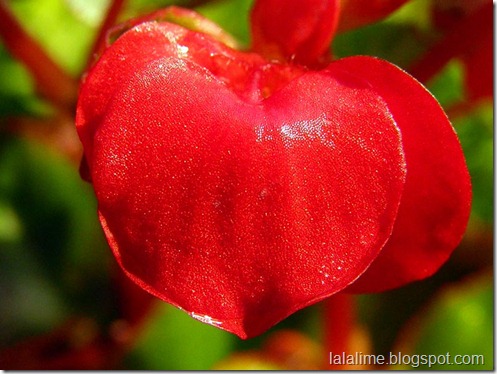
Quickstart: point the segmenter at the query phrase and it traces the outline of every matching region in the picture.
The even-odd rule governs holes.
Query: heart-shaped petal
[[[467,225],[471,204],[471,183],[461,146],[454,130],[440,106],[430,93],[412,77],[394,65],[378,59],[364,56],[343,59],[332,64],[370,82],[375,91],[383,97],[401,131],[407,166],[407,175],[405,189],[402,197],[398,216],[391,237],[378,257],[364,275],[349,288],[356,292],[383,291],[431,276],[445,263],[461,240]]]
[[[104,54],[85,80],[78,105],[77,123],[98,201],[100,218],[109,243],[120,265],[135,282],[154,295],[187,311],[194,317],[244,337],[257,335],[295,311],[340,291],[360,276],[376,257],[391,233],[404,184],[405,166],[399,131],[384,101],[364,82],[338,66],[319,72],[306,72],[300,68],[270,64],[255,55],[233,51],[206,36],[166,23],[145,23],[125,33]]]

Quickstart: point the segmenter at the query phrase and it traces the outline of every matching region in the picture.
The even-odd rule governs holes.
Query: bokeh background
[[[109,251],[97,220],[95,199],[90,185],[82,181],[78,171],[81,149],[74,127],[74,103],[57,104],[43,93],[33,77],[33,62],[26,64],[2,40],[8,33],[5,22],[0,23],[0,369],[158,369],[162,370],[229,369],[328,369],[324,306],[319,304],[298,312],[259,337],[244,341],[228,333],[203,324],[142,292],[123,277]],[[458,134],[465,153],[473,184],[473,208],[466,235],[450,260],[434,277],[399,289],[379,294],[354,296],[356,318],[351,349],[368,354],[438,354],[484,355],[484,364],[431,367],[437,369],[492,369],[494,320],[493,257],[493,37],[492,17],[478,15],[482,8],[494,12],[490,1],[411,0],[383,20],[338,34],[331,47],[336,58],[352,55],[369,55],[381,57],[405,69],[425,84],[444,107]],[[110,0],[0,0],[0,6],[8,9],[26,32],[66,74],[77,82],[83,73]],[[244,45],[249,45],[248,18],[252,0],[197,1],[127,0],[118,16],[121,21],[172,4],[193,8],[221,25]],[[416,369],[410,364],[395,369]]]

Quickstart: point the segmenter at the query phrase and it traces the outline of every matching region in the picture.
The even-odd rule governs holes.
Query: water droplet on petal
[[[204,323],[209,324],[215,326],[221,326],[222,324],[222,322],[214,319],[211,317],[207,315],[203,315],[195,313],[196,312],[192,312],[190,313],[191,317],[192,317]]]

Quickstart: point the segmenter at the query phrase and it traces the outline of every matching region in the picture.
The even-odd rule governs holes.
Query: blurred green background
[[[77,163],[81,154],[71,112],[63,113],[37,94],[30,72],[0,43],[0,368],[86,368],[188,370],[219,368],[237,369],[274,368],[327,368],[323,344],[322,305],[315,305],[297,313],[261,336],[247,341],[194,320],[184,313],[141,294],[123,279],[107,247],[97,219],[95,199],[90,185],[80,179]],[[473,182],[473,211],[465,238],[448,263],[432,278],[387,293],[357,296],[358,320],[363,333],[358,341],[369,353],[384,354],[401,350],[407,354],[484,354],[484,365],[439,366],[435,369],[493,369],[493,116],[492,97],[471,98],[465,79],[467,61],[455,56],[426,84],[447,111],[461,140]],[[57,63],[77,80],[82,74],[94,39],[109,2],[102,0],[13,0],[5,2],[19,21]],[[337,58],[352,55],[372,55],[382,57],[407,69],[439,40],[443,33],[433,16],[434,0],[414,0],[381,22],[337,35],[331,49]],[[222,26],[245,45],[249,44],[248,15],[252,0],[194,1],[128,0],[119,19],[126,19],[172,4],[193,7]],[[295,362],[271,356],[270,344],[290,344],[289,354],[304,351]],[[289,330],[294,333],[292,338],[282,333]],[[396,369],[415,369],[408,365]],[[493,81],[493,76],[480,78]]]

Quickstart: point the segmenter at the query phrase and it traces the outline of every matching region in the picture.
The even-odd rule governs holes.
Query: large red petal
[[[471,197],[470,179],[462,150],[455,132],[442,109],[432,95],[412,77],[397,67],[381,60],[369,57],[351,57],[332,63],[368,81],[374,90],[384,98],[401,132],[407,167],[407,175],[404,193],[402,197],[397,220],[391,237],[378,257],[362,277],[349,288],[354,292],[379,291],[397,287],[412,281],[422,279],[431,275],[445,262],[459,243],[465,231],[470,211]]]
[[[187,32],[174,25],[147,23],[125,33],[104,55],[85,81],[78,108],[78,129],[83,142],[99,205],[100,218],[109,243],[119,263],[131,278],[150,293],[189,312],[193,317],[244,337],[257,335],[295,311],[340,291],[362,274],[378,254],[392,230],[405,178],[404,160],[399,133],[382,99],[363,82],[338,67],[321,72],[288,72],[288,67],[260,65],[260,59],[229,50],[204,38],[203,50],[196,50],[199,34]],[[276,87],[270,96],[250,92],[264,89],[276,74]],[[101,84],[103,72],[115,75],[112,86]],[[244,65],[252,78],[253,83],[239,72]],[[221,70],[212,60],[227,63]],[[282,85],[280,77],[287,77],[289,81]],[[95,95],[91,87],[103,90]],[[95,100],[105,99],[105,106]]]

